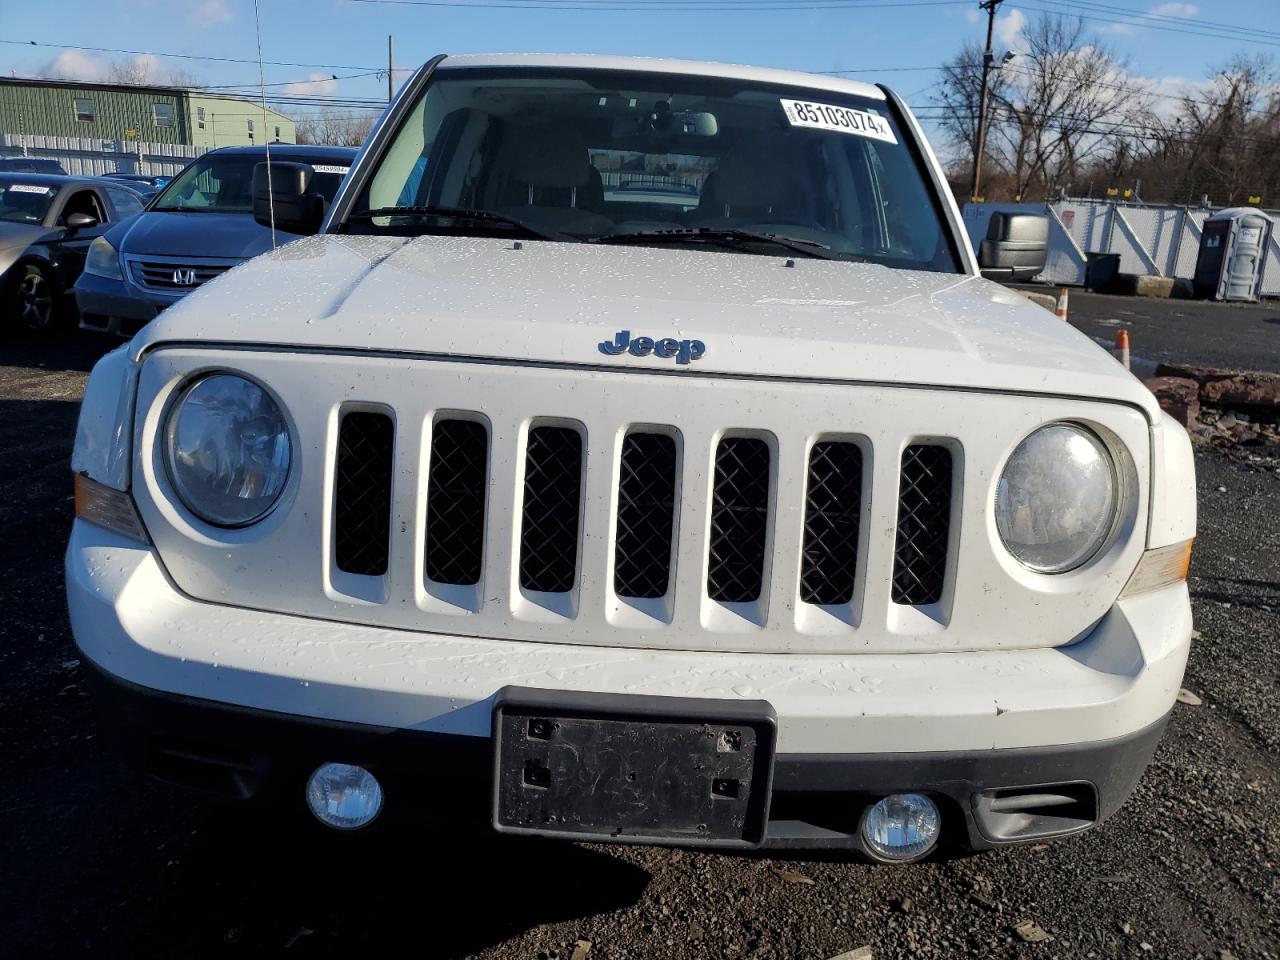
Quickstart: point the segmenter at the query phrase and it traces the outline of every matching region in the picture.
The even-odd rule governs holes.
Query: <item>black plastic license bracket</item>
[[[759,847],[764,841],[771,791],[777,720],[769,702],[599,694],[506,687],[497,695],[493,716],[494,768],[493,828],[502,833],[551,836],[568,839],[747,848]]]

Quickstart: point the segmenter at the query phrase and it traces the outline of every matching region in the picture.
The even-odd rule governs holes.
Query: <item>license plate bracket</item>
[[[503,833],[549,835],[571,839],[757,848],[764,840],[772,782],[776,716],[768,702],[593,694],[508,688],[499,693],[493,715],[494,765],[494,828]]]

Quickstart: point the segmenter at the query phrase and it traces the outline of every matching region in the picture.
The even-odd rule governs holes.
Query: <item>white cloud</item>
[[[285,84],[281,89],[282,93],[290,95],[331,95],[336,93],[338,89],[338,81],[329,75],[314,72],[309,75],[309,80]]]
[[[106,78],[110,69],[110,63],[104,58],[86,51],[66,50],[58,55],[55,59],[40,69],[39,75],[46,78],[91,81],[102,80]]]
[[[1195,4],[1176,2],[1165,2],[1147,11],[1149,15],[1172,17],[1183,17],[1188,18],[1195,17],[1198,12],[1198,8]]]
[[[976,23],[980,20],[980,15],[978,11],[974,9],[967,9],[965,13],[967,20],[971,23]]]
[[[232,20],[234,15],[227,0],[201,0],[189,9],[188,18],[193,24],[203,27],[213,26]]]
[[[1000,42],[1006,47],[1017,50],[1025,49],[1025,43],[1022,37],[1023,31],[1027,25],[1027,17],[1019,10],[1014,8],[1004,15],[996,18],[995,33]]]

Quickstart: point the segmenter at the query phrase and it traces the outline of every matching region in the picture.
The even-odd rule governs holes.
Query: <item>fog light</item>
[[[905,862],[923,858],[936,845],[940,831],[940,815],[935,803],[923,794],[891,794],[869,808],[864,815],[861,830],[864,843],[869,853],[878,859],[895,862]]]
[[[372,774],[360,766],[337,763],[325,763],[316,769],[309,778],[306,790],[308,804],[312,812],[322,823],[339,830],[354,830],[366,826],[376,818],[383,806],[383,795],[381,786]]]

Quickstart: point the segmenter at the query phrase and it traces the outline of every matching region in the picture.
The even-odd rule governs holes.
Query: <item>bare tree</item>
[[[151,58],[139,56],[128,60],[119,60],[112,62],[107,72],[107,78],[109,82],[122,85],[141,86],[152,83],[153,62]]]
[[[348,114],[341,114],[331,110],[323,110],[318,113],[298,120],[295,126],[296,139],[298,143],[322,144],[346,146],[361,146],[372,128],[374,121],[373,116],[356,116]]]
[[[1206,196],[1213,205],[1231,205],[1249,201],[1254,195],[1272,206],[1280,200],[1280,167],[1274,159],[1280,152],[1280,86],[1274,61],[1266,57],[1239,55],[1210,75],[1209,84],[1186,90],[1170,113],[1151,115],[1146,122],[1146,137],[1132,141],[1129,155],[1117,152],[1088,167],[1081,175],[1116,186],[1142,182],[1142,199],[1159,202],[1198,203]]]
[[[1149,97],[1123,82],[1127,65],[1085,30],[1080,18],[1044,14],[1025,28],[1020,39],[1023,50],[994,73],[990,88],[986,163],[998,174],[991,183],[1016,196],[1047,195],[1074,177],[1082,165],[1132,133],[1132,126],[1149,110]],[[976,137],[978,95],[980,90],[981,53],[969,44],[945,70],[933,100],[943,111],[942,123],[953,143],[971,163]]]
[[[162,67],[151,55],[139,55],[129,59],[113,61],[107,69],[107,80],[112,83],[133,86],[168,86],[184,88],[195,88],[201,86],[198,77],[187,69],[179,67]]]
[[[957,154],[955,160],[957,168],[971,169],[977,148],[978,120],[980,103],[983,50],[976,42],[967,42],[953,59],[942,67],[942,77],[931,98],[934,105],[941,109],[939,123]],[[988,81],[988,91],[1007,100],[1008,83],[1004,72],[997,70],[991,72]],[[983,165],[984,176],[992,172],[989,158]]]

